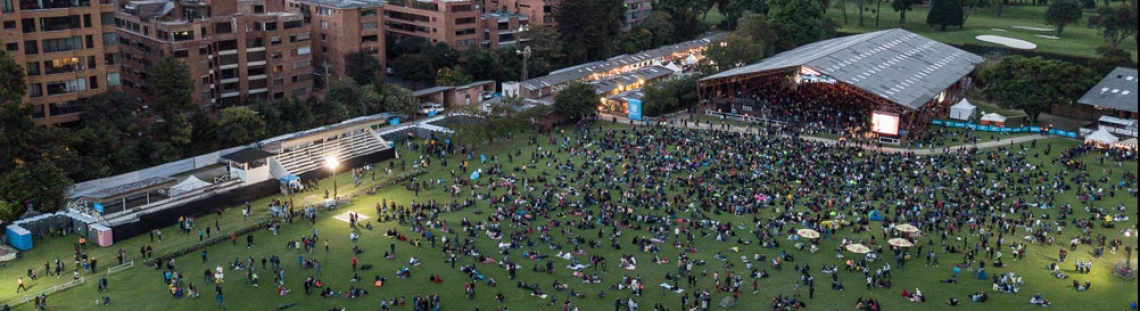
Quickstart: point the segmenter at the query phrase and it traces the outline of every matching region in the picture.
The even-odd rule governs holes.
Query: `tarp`
[[[878,210],[872,210],[872,211],[868,213],[868,218],[872,221],[882,221],[883,217],[882,213]]]
[[[681,67],[680,67],[674,63],[671,62],[664,67],[671,70],[676,74],[680,74],[683,71]]]
[[[960,102],[951,107],[950,116],[951,119],[964,120],[971,120],[974,115],[976,111],[976,106],[969,103],[967,99],[963,98]]]
[[[723,308],[727,308],[734,307],[736,304],[736,299],[732,296],[726,296],[720,301],[719,305]]]
[[[481,176],[480,172],[476,171],[471,173],[470,178],[472,180],[478,180]]]
[[[690,54],[685,60],[685,64],[688,65],[694,65],[696,64],[698,60],[695,56],[695,55]]]
[[[279,179],[279,181],[283,184],[287,185],[300,184],[300,180],[299,176],[295,175],[288,175]]]
[[[990,113],[983,115],[981,118],[982,121],[988,121],[992,122],[1001,123],[1005,122],[1007,118],[1006,117],[996,113]]]
[[[209,186],[211,184],[207,182],[201,180],[192,175],[191,176],[175,185],[176,186],[171,187],[171,196],[176,196]]]
[[[1106,144],[1111,144],[1116,143],[1119,139],[1107,131],[1103,129],[1099,129],[1086,137],[1086,142],[1089,141]]]

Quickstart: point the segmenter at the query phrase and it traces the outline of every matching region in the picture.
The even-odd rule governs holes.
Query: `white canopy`
[[[1138,139],[1136,138],[1132,138],[1123,141],[1116,144],[1117,147],[1135,150],[1138,148]]]
[[[683,70],[677,65],[671,62],[664,66],[664,67],[673,71],[675,75],[676,74],[680,74]]]
[[[690,54],[685,60],[685,64],[688,65],[692,65],[696,64],[698,60],[695,55]]]
[[[211,185],[210,183],[201,180],[192,175],[184,180],[180,182],[171,188],[171,196],[177,196],[186,193]]]
[[[1091,141],[1106,144],[1112,144],[1120,140],[1117,137],[1113,135],[1106,130],[1102,129],[1099,129],[1086,137],[1086,141]]]
[[[1007,118],[1006,117],[996,113],[990,113],[983,115],[981,118],[982,121],[999,122],[1005,122]]]
[[[968,120],[972,119],[976,111],[976,107],[968,102],[964,97],[960,102],[951,107],[950,116],[951,119],[964,120]]]

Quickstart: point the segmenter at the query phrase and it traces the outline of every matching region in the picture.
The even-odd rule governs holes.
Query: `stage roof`
[[[1077,103],[1137,113],[1137,96],[1138,80],[1137,69],[1129,68],[1117,67],[1080,98]]]
[[[982,57],[902,29],[892,29],[843,37],[812,43],[765,59],[758,63],[731,69],[705,78],[701,81],[803,66],[809,67],[823,74],[908,108],[916,109],[974,70],[976,64],[983,61]]]
[[[239,163],[248,163],[260,160],[274,156],[275,154],[259,149],[249,147],[221,156],[222,159],[230,160]]]

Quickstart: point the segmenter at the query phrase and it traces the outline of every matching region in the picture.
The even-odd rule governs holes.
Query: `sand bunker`
[[[999,44],[1012,48],[1028,50],[1035,49],[1037,45],[1031,42],[1019,39],[1011,38],[1002,36],[992,35],[980,35],[975,37],[977,40]]]
[[[1042,38],[1054,40],[1058,40],[1061,38],[1051,35],[1035,34],[1035,36]]]
[[[1056,31],[1056,29],[1054,28],[1044,27],[1026,26],[1019,25],[1015,26],[1010,27],[1012,28],[1025,30],[1036,31],[1046,32],[1051,31]]]

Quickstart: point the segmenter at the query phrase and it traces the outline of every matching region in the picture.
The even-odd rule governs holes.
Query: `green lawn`
[[[503,269],[463,257],[459,265],[473,265],[482,273],[499,281],[498,288],[478,283],[476,299],[469,301],[462,295],[466,275],[444,263],[442,253],[426,244],[421,250],[382,235],[389,227],[415,238],[408,226],[376,222],[375,203],[382,199],[394,199],[401,205],[432,200],[443,203],[468,197],[466,188],[461,198],[450,197],[437,186],[416,196],[402,187],[384,187],[378,194],[355,197],[351,205],[320,215],[314,227],[303,221],[284,225],[278,237],[265,230],[255,232],[256,247],[246,249],[243,236],[234,247],[227,242],[207,248],[210,261],[203,263],[198,252],[177,258],[177,268],[202,291],[201,299],[173,299],[162,283],[161,271],[140,266],[109,276],[110,292],[99,294],[91,283],[49,297],[50,310],[216,310],[212,286],[203,284],[203,272],[234,260],[279,255],[286,273],[286,286],[294,292],[282,298],[275,293],[271,273],[260,273],[261,287],[246,285],[242,272],[228,270],[224,289],[229,310],[271,310],[284,303],[299,303],[289,310],[327,310],[338,306],[353,310],[377,310],[379,300],[402,296],[410,301],[415,294],[440,294],[443,310],[493,310],[503,306],[513,310],[561,310],[561,304],[549,306],[549,300],[530,296],[528,291],[516,288]],[[1035,293],[1045,294],[1058,310],[1122,310],[1137,297],[1137,283],[1109,276],[1109,268],[1118,255],[1095,259],[1092,274],[1076,274],[1071,264],[1062,265],[1063,270],[1080,281],[1091,280],[1094,289],[1079,294],[1067,286],[1071,280],[1056,280],[1043,267],[1055,259],[1056,247],[1029,246],[1025,262],[1006,259],[1007,267],[990,270],[990,274],[1014,271],[1024,276],[1025,283],[1020,294],[991,293],[991,301],[980,305],[966,301],[956,309],[941,302],[952,296],[964,300],[969,293],[989,290],[989,281],[972,279],[965,271],[959,285],[942,284],[936,281],[950,277],[951,264],[962,256],[942,253],[942,267],[923,267],[921,258],[894,270],[894,289],[864,290],[863,274],[840,272],[840,279],[848,288],[843,293],[828,289],[828,276],[818,271],[824,265],[843,265],[833,253],[839,238],[825,239],[818,254],[794,250],[790,242],[781,240],[781,249],[761,249],[754,245],[741,247],[741,254],[731,253],[735,243],[713,241],[712,237],[697,239],[694,259],[709,261],[709,266],[694,266],[694,272],[707,269],[709,275],[699,278],[697,289],[711,288],[713,271],[724,271],[713,255],[722,251],[737,264],[735,271],[745,273],[738,256],[759,253],[775,256],[784,250],[798,257],[780,272],[761,262],[758,267],[772,273],[772,278],[760,280],[761,292],[753,295],[750,288],[741,294],[739,310],[764,310],[775,295],[790,295],[799,274],[790,269],[795,265],[810,264],[818,285],[815,298],[806,301],[811,310],[851,310],[857,297],[879,298],[885,310],[941,310],[962,309],[1027,310],[1029,297]],[[629,296],[630,292],[608,288],[623,276],[643,276],[647,294],[637,299],[644,311],[659,302],[674,310],[680,310],[680,296],[657,289],[667,272],[675,274],[675,264],[657,265],[650,262],[652,255],[631,249],[628,239],[644,234],[625,227],[620,243],[626,247],[619,251],[608,247],[586,250],[606,257],[611,263],[603,284],[582,284],[564,267],[569,262],[554,258],[556,271],[551,274],[530,272],[530,266],[544,263],[523,258],[521,249],[512,251],[510,257],[524,266],[519,272],[519,280],[539,284],[561,302],[567,300],[567,291],[552,291],[552,281],[559,280],[587,296],[569,300],[580,310],[611,310],[615,298]],[[76,236],[37,240],[35,248],[0,272],[0,301],[17,299],[15,279],[32,266],[42,270],[42,263],[60,257],[68,261]],[[322,282],[339,291],[353,285],[366,288],[371,294],[354,300],[304,295],[300,282],[315,271],[297,268],[297,255],[322,261]],[[217,219],[224,233],[266,218],[267,198],[253,203],[255,216],[243,221],[237,208],[226,211],[220,218],[213,215],[198,218],[198,225],[211,225]],[[537,148],[527,144],[526,137],[535,133],[516,133],[513,140],[477,147],[471,168],[483,167],[478,155],[501,155],[520,149],[524,156]],[[88,246],[87,254],[99,258],[101,271],[110,266],[115,250],[124,249],[130,259],[139,260],[138,247],[151,241],[145,234],[106,248]],[[310,234],[315,227],[330,244],[330,252],[320,247],[312,254],[285,249],[286,242]],[[438,215],[455,229],[463,218],[476,222],[487,219],[488,203],[480,200],[476,207]],[[163,242],[154,242],[156,255],[197,242],[196,233],[181,236],[172,228],[165,228]],[[361,264],[374,264],[374,270],[359,272],[363,282],[350,284],[351,249],[356,244],[366,252],[358,257]],[[1037,148],[1026,150],[1026,154],[1041,154],[1051,144],[1054,156],[1077,141],[1052,138],[1038,143]],[[347,223],[330,217],[349,211],[359,212],[375,229],[350,228]],[[440,169],[438,159],[432,162],[431,172],[420,179],[447,178],[462,160],[452,156],[447,169]],[[925,304],[908,303],[897,296],[903,289],[921,288],[929,299]],[[1134,217],[1137,198],[1120,193],[1097,206],[1128,205]],[[412,255],[425,263],[411,269],[411,279],[396,279],[394,271],[404,265]],[[633,254],[639,262],[636,272],[617,268],[618,255]],[[480,251],[498,258],[494,239],[472,238]],[[51,277],[29,282],[33,293],[63,282]],[[352,187],[349,175],[338,175],[341,195],[367,187]],[[1115,170],[1112,181],[1119,181],[1121,172],[1136,172],[1136,162],[1127,162],[1123,167],[1103,166]],[[736,224],[751,221],[726,214],[708,215],[711,219]],[[578,221],[579,217],[569,216],[538,220],[530,226],[549,225],[551,221]],[[558,174],[541,160],[528,171],[532,176],[540,171]],[[1091,259],[1087,245],[1069,254],[1071,259]],[[398,257],[392,262],[381,257],[391,243],[396,245]],[[562,244],[567,236],[563,226],[550,230],[554,240]],[[105,308],[92,305],[97,297],[111,295],[113,304]],[[400,161],[412,162],[416,155],[399,144]],[[376,274],[389,281],[381,289],[369,286]],[[509,170],[525,163],[517,159],[512,163],[501,157],[499,164]],[[1097,227],[1093,233],[1117,237],[1118,231]],[[1039,162],[1050,171],[1061,170],[1042,155]],[[665,245],[660,255],[674,259],[678,251]],[[837,235],[869,239],[869,233],[854,234],[845,229]],[[599,124],[595,129],[628,129],[628,125]],[[593,238],[596,230],[574,230],[573,234]],[[427,280],[430,274],[440,275],[444,282],[435,285]],[[361,235],[359,242],[349,242],[348,235],[355,231]],[[1100,175],[1102,166],[1093,164],[1086,171]],[[1057,201],[1081,206],[1069,195]],[[504,304],[492,301],[496,293],[504,294]],[[542,135],[538,140],[545,149],[553,148]],[[521,229],[502,222],[506,233]],[[728,294],[713,292],[713,304]],[[305,196],[317,194],[311,191],[294,198],[298,205]],[[1078,207],[1074,219],[1089,215]],[[14,310],[32,310],[31,303],[19,306]],[[748,229],[734,229],[737,234],[748,237]],[[537,252],[554,254],[545,247],[534,247]],[[594,295],[603,290],[609,295],[603,300]],[[1117,227],[1135,227],[1134,219]],[[405,304],[392,310],[413,310]],[[558,153],[559,160],[570,158],[566,153]],[[1083,158],[1092,164],[1094,154]],[[327,179],[320,188],[332,186]],[[1055,213],[1034,209],[1034,213]],[[556,142],[564,134],[554,134]]]

